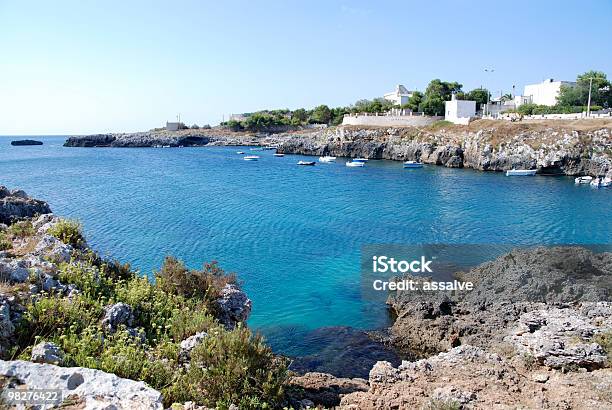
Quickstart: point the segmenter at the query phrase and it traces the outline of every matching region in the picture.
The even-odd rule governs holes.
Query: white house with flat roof
[[[474,118],[476,114],[476,101],[464,100],[457,100],[455,95],[453,94],[450,101],[445,101],[445,120],[458,124],[466,125],[469,124],[470,120]]]
[[[545,80],[541,83],[528,85],[524,86],[524,92],[519,105],[526,103],[531,103],[540,105],[553,106],[557,104],[557,98],[560,92],[561,86],[565,85],[570,86],[575,86],[576,82],[562,81],[555,81],[551,78]]]
[[[393,92],[388,93],[384,94],[384,99],[392,102],[397,105],[402,105],[407,103],[413,92],[408,91],[403,85],[399,84]]]

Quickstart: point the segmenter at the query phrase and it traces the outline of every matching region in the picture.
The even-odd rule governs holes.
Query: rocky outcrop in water
[[[23,140],[19,140],[11,141],[11,145],[14,146],[28,146],[43,145],[43,141],[39,141],[27,139]]]
[[[603,175],[612,169],[612,133],[610,125],[604,122],[600,127],[595,123],[584,129],[571,125],[514,124],[503,121],[479,121],[469,126],[432,127],[418,128],[407,127],[399,128],[341,126],[316,132],[296,134],[280,143],[279,152],[310,155],[325,155],[396,160],[416,160],[425,163],[457,168],[464,167],[487,171],[503,171],[511,169],[537,169],[541,173],[576,175]]]
[[[40,214],[45,214],[50,213],[50,208],[46,202],[31,198],[23,190],[17,190],[9,191],[5,186],[0,186],[0,223],[5,224],[9,224],[21,218],[28,218]]]

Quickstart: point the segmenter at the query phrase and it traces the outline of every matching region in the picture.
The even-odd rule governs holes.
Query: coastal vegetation
[[[153,282],[140,275],[128,265],[102,258],[86,246],[80,223],[76,221],[60,219],[49,224],[41,239],[30,219],[14,223],[1,235],[0,244],[10,254],[19,254],[10,238],[53,243],[52,251],[40,261],[40,268],[32,268],[24,283],[16,283],[2,274],[3,292],[12,294],[23,311],[11,337],[2,333],[2,360],[18,359],[29,360],[37,344],[50,342],[62,352],[57,364],[98,369],[129,379],[144,381],[162,393],[165,407],[177,402],[192,401],[199,405],[227,409],[232,403],[247,409],[280,408],[285,399],[284,385],[287,377],[287,364],[284,359],[275,356],[260,336],[255,335],[240,322],[230,326],[221,321],[218,300],[227,285],[238,286],[235,275],[224,271],[216,262],[206,263],[201,270],[190,269],[174,257],[166,257]],[[187,352],[183,342],[193,337],[199,340]],[[62,260],[62,249],[70,249],[70,258]],[[53,242],[49,237],[56,238],[60,242]]]

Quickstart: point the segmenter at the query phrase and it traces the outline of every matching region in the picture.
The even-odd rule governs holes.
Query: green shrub
[[[612,365],[612,330],[607,332],[599,333],[594,336],[593,341],[601,346],[607,354],[608,360],[608,365]]]
[[[186,307],[175,310],[169,320],[169,335],[176,341],[181,341],[199,332],[207,331],[215,325],[213,317],[209,314],[204,306],[197,306],[193,309]]]
[[[75,284],[81,293],[86,297],[96,300],[110,299],[114,293],[114,284],[112,280],[106,276],[104,270],[94,265],[83,262],[75,262],[71,263],[64,263],[59,266],[59,278],[62,283],[66,283]]]
[[[191,364],[187,372],[175,386],[198,400],[198,404],[227,409],[232,403],[242,408],[263,408],[280,406],[284,396],[284,387],[287,377],[287,365],[284,359],[276,358],[270,348],[266,346],[260,336],[253,336],[249,330],[240,326],[230,332],[221,327],[215,329],[198,345],[191,351]]]
[[[33,343],[37,336],[47,339],[66,333],[78,333],[96,322],[102,313],[102,306],[80,295],[70,300],[66,298],[57,297],[50,295],[28,304],[17,329],[16,333],[19,345],[24,347]]]
[[[13,224],[8,228],[8,233],[10,237],[19,238],[24,238],[32,236],[36,233],[35,232],[31,221],[28,220],[24,221],[20,221]]]
[[[213,302],[218,298],[219,292],[225,284],[232,283],[237,283],[234,274],[226,274],[215,261],[205,264],[202,270],[190,270],[180,261],[173,257],[165,257],[161,270],[156,275],[156,285],[165,292],[191,299],[198,299],[206,302],[211,312],[215,307]]]
[[[7,236],[5,232],[1,231],[0,232],[0,251],[8,250],[12,248],[12,243],[8,237]]]
[[[58,223],[54,225],[48,230],[48,234],[53,236],[65,243],[73,246],[74,247],[79,248],[85,244],[84,237],[82,233],[82,228],[81,224],[77,221],[71,220],[61,219]]]

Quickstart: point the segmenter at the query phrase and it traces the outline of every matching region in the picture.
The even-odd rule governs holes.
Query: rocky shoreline
[[[343,126],[300,135],[296,134],[282,142],[278,151],[286,154],[325,155],[344,157],[359,157],[405,161],[410,160],[453,168],[469,168],[485,171],[504,171],[512,169],[537,169],[540,174],[573,175],[612,175],[612,126],[607,123],[595,124],[582,128],[571,123],[563,126],[537,124],[518,124],[501,121],[480,120],[468,126],[444,126],[437,128],[433,126],[420,128],[408,127],[367,127]]]
[[[420,360],[379,361],[370,369],[368,379],[336,377],[328,373],[310,372],[285,379],[283,399],[270,405],[274,408],[288,406],[298,409],[319,406],[347,409],[459,408],[466,409],[515,408],[611,408],[612,400],[612,253],[595,253],[580,246],[520,248],[454,276],[458,279],[472,281],[476,288],[468,293],[396,291],[386,302],[397,317],[383,341]],[[46,332],[35,338],[23,324],[39,314],[37,327],[54,318],[35,306],[58,302],[65,309],[77,308],[88,300],[99,314],[92,315],[93,327],[78,337],[87,339],[89,331],[110,345],[112,362],[96,364],[110,370],[158,339],[149,334],[159,327],[142,327],[151,304],[137,301],[149,292],[163,291],[132,275],[128,268],[99,260],[84,240],[57,228],[66,222],[51,213],[48,205],[21,192],[0,188],[0,214],[5,222],[0,227],[3,249],[0,254],[0,355],[0,387],[59,388],[68,393],[68,408],[168,409],[168,395],[184,396],[171,389],[156,390],[142,381],[152,370],[127,378],[106,371],[69,365],[86,345],[76,349],[69,333],[47,340]],[[150,360],[150,366],[169,366],[161,378],[201,377],[202,355],[207,358],[223,345],[220,335],[242,334],[241,324],[248,317],[252,304],[245,293],[209,265],[206,271],[214,274],[205,280],[222,280],[208,306],[214,313],[214,317],[191,316],[177,341],[166,340],[163,351],[178,349],[168,356],[148,346],[142,360]],[[206,410],[207,397],[195,394],[222,380],[211,379],[193,391],[200,402],[173,402],[172,410]],[[163,268],[178,282],[183,275],[193,279],[202,273],[186,270],[175,260]],[[86,298],[101,290],[112,299],[100,303]],[[267,364],[259,359],[253,371],[276,366],[278,357]],[[220,407],[258,408],[234,400]],[[163,292],[161,306],[180,296]],[[196,282],[191,282],[181,291],[192,292]],[[231,358],[231,351],[225,349],[222,363]],[[122,348],[130,348],[128,356],[122,356]],[[118,334],[122,335],[118,345],[112,344]],[[358,344],[369,345],[360,335]],[[127,372],[120,365],[115,373]]]
[[[505,171],[511,169],[537,169],[540,174],[579,176],[584,175],[598,176],[607,174],[612,177],[612,124],[604,120],[585,124],[579,121],[552,123],[511,123],[504,121],[478,120],[468,126],[449,125],[422,127],[374,127],[340,126],[317,130],[309,129],[273,134],[241,132],[234,132],[221,128],[214,128],[210,130],[154,131],[126,134],[104,134],[70,137],[64,145],[68,147],[171,147],[194,146],[278,146],[278,153],[319,156],[324,155],[353,158],[358,157],[404,161],[409,160],[455,168],[469,168],[485,171]]]

